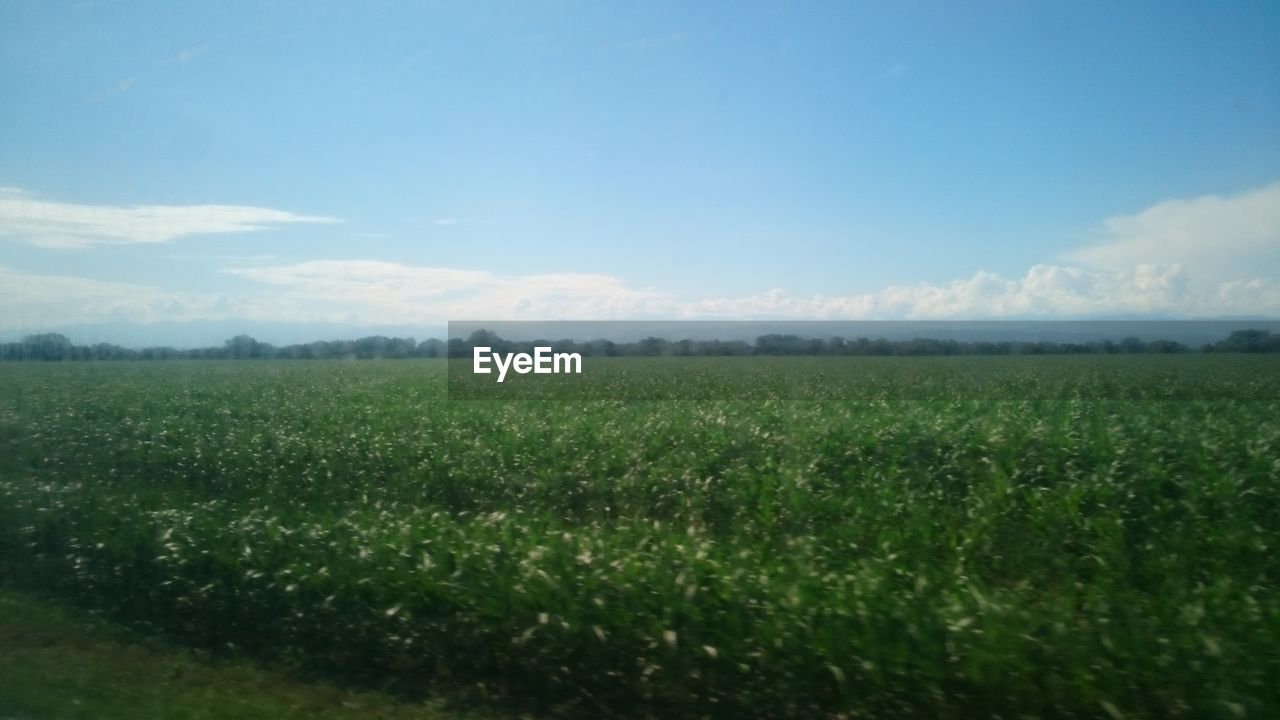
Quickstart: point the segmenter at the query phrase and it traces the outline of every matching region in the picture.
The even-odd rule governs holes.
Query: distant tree
[[[1280,352],[1280,334],[1274,334],[1267,330],[1251,329],[1233,331],[1227,338],[1210,345],[1205,349],[1210,352],[1245,353],[1269,353]]]
[[[760,335],[756,340],[756,353],[763,355],[790,355],[815,354],[822,346],[822,341],[817,340],[816,345],[794,334],[774,334]]]
[[[881,338],[877,338],[869,342],[868,351],[868,355],[879,356],[889,356],[893,354],[893,346],[887,339]]]
[[[631,354],[646,356],[657,356],[665,354],[666,349],[669,343],[664,339],[653,337],[648,337],[636,343],[635,351]]]
[[[100,343],[90,348],[90,358],[96,360],[118,360],[126,358],[130,353],[122,347],[105,343]]]
[[[21,343],[25,349],[25,359],[52,361],[68,360],[73,359],[74,345],[66,336],[56,333],[45,333],[25,336]]]
[[[1142,353],[1146,351],[1146,344],[1140,339],[1136,337],[1127,337],[1120,341],[1120,348],[1122,353]]]
[[[615,356],[619,354],[619,348],[617,344],[608,340],[598,339],[600,340],[593,340],[582,345],[581,348],[584,355],[593,356]]]
[[[237,359],[260,358],[264,355],[264,350],[270,347],[259,342],[249,335],[242,334],[225,341],[225,349],[228,357]]]

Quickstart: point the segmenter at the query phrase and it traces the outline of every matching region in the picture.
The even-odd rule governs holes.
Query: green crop
[[[1229,356],[1016,358],[769,359],[770,377],[784,377],[790,361],[819,372],[831,395],[764,385],[731,400],[752,358],[688,360],[709,389],[704,399],[624,402],[610,398],[513,402],[446,399],[445,361],[12,364],[0,376],[0,580],[40,589],[192,644],[232,650],[402,692],[467,689],[548,714],[675,717],[1274,717],[1280,709],[1280,405],[1273,397],[1280,364],[1273,358]],[[996,390],[946,392],[962,359]],[[875,386],[877,371],[913,393],[900,397],[840,388]],[[1019,389],[1066,375],[1075,383],[1046,394]],[[639,358],[628,368],[652,380],[656,367]],[[1144,386],[1137,400],[1115,389],[1117,382]]]

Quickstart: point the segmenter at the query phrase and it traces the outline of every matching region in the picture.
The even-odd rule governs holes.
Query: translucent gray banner
[[[1010,400],[1086,400],[1090,399],[1275,401],[1280,395],[1280,321],[1225,321],[687,321],[549,322],[461,321],[448,324],[448,392],[451,400],[555,401],[774,400],[875,401],[973,399]]]

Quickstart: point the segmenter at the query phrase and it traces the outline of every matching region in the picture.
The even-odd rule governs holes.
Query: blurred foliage
[[[12,364],[0,376],[0,578],[57,595],[185,643],[304,666],[346,680],[407,693],[458,687],[550,715],[676,717],[1274,717],[1280,709],[1280,559],[1280,403],[1268,399],[1134,400],[1077,393],[1051,399],[1009,391],[987,398],[961,393],[903,403],[837,389],[861,374],[831,358],[832,398],[577,403],[459,402],[445,398],[446,362],[282,363]],[[1273,357],[1200,356],[1116,358],[1134,363],[1185,361],[1178,383],[1274,383]],[[1060,375],[1070,358],[1018,358],[1009,379]],[[941,359],[917,359],[895,367],[928,383]],[[738,359],[705,360],[707,383],[725,382]]]

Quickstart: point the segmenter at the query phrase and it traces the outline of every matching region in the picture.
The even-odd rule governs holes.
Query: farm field
[[[5,364],[0,373],[0,582],[90,608],[156,636],[409,697],[436,692],[555,717],[1275,717],[1280,711],[1280,362],[1274,356],[1188,355],[1167,357],[836,358],[688,359],[681,366],[706,393],[631,403],[609,398],[620,371],[662,383],[656,360],[618,359],[577,400],[509,402],[448,398],[446,361],[249,361]],[[816,384],[768,383],[798,374]]]
[[[0,646],[4,662],[0,662],[0,716],[8,720],[62,719],[73,720],[482,720],[485,716],[442,711],[437,703],[403,702],[379,693],[358,692],[321,682],[301,682],[284,672],[254,667],[252,663],[211,658],[207,652],[184,648],[136,633],[46,598],[0,589]]]

